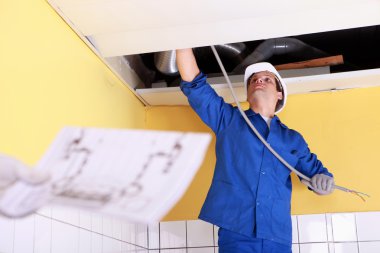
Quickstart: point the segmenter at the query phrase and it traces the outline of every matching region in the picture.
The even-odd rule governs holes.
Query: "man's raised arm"
[[[195,57],[191,48],[187,48],[189,49],[180,49],[176,50],[176,58],[177,64],[182,80],[189,82],[191,82],[200,72]]]

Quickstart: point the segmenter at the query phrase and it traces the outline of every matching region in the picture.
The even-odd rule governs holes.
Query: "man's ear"
[[[282,100],[283,99],[283,95],[282,92],[277,92],[277,94],[278,100]]]

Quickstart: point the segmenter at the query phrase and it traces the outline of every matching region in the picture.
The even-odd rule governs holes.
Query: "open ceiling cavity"
[[[307,68],[320,67],[327,67],[329,73],[335,73],[369,69],[380,68],[380,26],[372,26],[366,27],[319,33],[302,35],[290,37],[217,45],[216,47],[226,68],[230,75],[239,75],[243,74],[246,67],[251,64],[264,61],[268,61],[280,68],[286,64],[295,63],[300,64],[292,65],[294,69],[300,70],[293,75],[301,75],[303,71],[307,75]],[[160,87],[175,87],[179,85],[179,75],[176,63],[176,59],[175,50],[136,55],[124,56],[136,73],[138,73],[144,83],[138,88],[152,88],[152,85],[161,83]],[[212,53],[210,47],[199,47],[193,49],[201,70],[211,77],[222,76],[221,72]],[[322,59],[318,63],[314,63],[310,60],[317,60]],[[322,68],[320,68],[320,74],[325,74]],[[336,59],[341,59],[341,61],[333,61]],[[309,72],[314,74],[319,72]],[[288,73],[288,77],[293,76]],[[290,65],[287,69],[292,68]]]

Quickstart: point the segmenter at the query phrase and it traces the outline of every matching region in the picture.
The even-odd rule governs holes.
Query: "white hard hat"
[[[252,74],[265,71],[268,71],[274,74],[277,78],[282,88],[283,98],[280,102],[276,107],[276,109],[275,113],[277,113],[281,111],[284,107],[286,102],[287,96],[287,87],[285,83],[277,71],[272,64],[266,62],[263,62],[259,63],[253,64],[247,67],[245,71],[244,80],[245,91],[247,91],[247,82],[249,78],[250,78]]]

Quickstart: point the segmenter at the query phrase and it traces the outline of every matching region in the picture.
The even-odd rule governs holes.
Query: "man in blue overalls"
[[[198,68],[192,49],[177,50],[177,63],[182,80],[180,85],[191,106],[203,121],[212,129],[216,136],[216,163],[213,180],[199,216],[203,220],[219,226],[219,253],[251,253],[255,252],[270,253],[286,253],[291,252],[292,233],[290,207],[292,187],[291,183],[290,172],[261,142],[248,126],[238,110],[219,97],[207,82],[206,77]],[[332,175],[309,149],[307,144],[299,133],[285,126],[276,115],[284,107],[286,100],[286,86],[278,73],[270,63],[258,63],[247,67],[244,80],[247,90],[247,97],[250,107],[245,113],[268,143],[291,165],[302,173],[311,178],[311,186],[317,194],[324,195],[332,192],[334,181]]]

